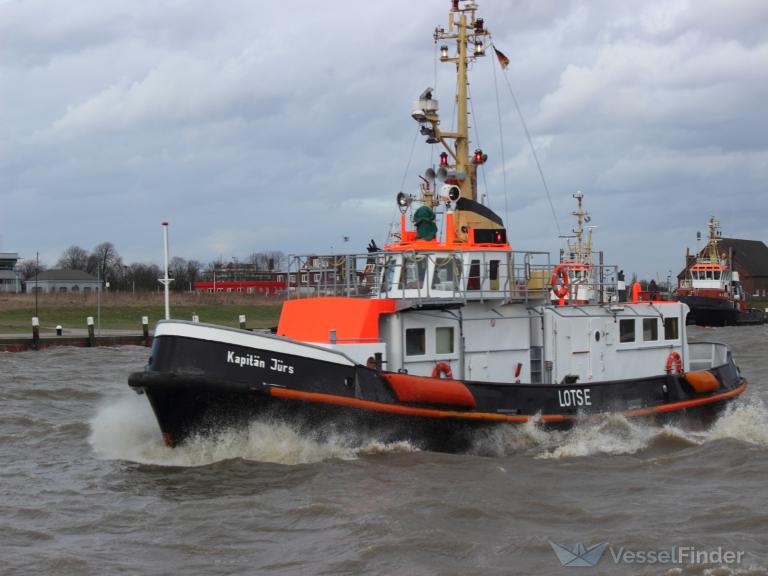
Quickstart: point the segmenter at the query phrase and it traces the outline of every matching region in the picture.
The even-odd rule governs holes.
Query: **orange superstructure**
[[[288,337],[299,341],[317,343],[329,343],[333,331],[337,342],[374,342],[379,340],[379,319],[381,315],[394,313],[396,301],[392,299],[369,299],[332,297],[289,300],[284,303],[277,331],[278,335]]]

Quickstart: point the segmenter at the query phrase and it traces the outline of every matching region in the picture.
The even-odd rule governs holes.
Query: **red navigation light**
[[[458,12],[459,10],[459,0],[452,0],[452,11],[454,12]]]
[[[445,151],[440,154],[440,165],[444,167],[448,167],[448,155]]]
[[[502,243],[502,235],[501,231],[496,231],[495,236],[495,242],[498,243]]]
[[[481,149],[475,149],[473,161],[476,164],[484,164],[487,159],[487,155],[483,153]]]
[[[484,23],[484,19],[482,18],[478,18],[475,22],[475,32],[478,33],[483,32]]]

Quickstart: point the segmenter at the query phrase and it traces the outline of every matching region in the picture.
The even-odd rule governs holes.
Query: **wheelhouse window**
[[[412,328],[410,329],[406,329],[406,355],[409,356],[424,355],[426,352],[425,328]]]
[[[489,268],[490,290],[499,290],[499,260],[491,260],[489,263]]]
[[[665,340],[677,340],[679,337],[679,330],[678,325],[679,319],[675,317],[664,318],[664,334]]]
[[[643,320],[643,341],[654,341],[658,340],[658,322],[657,318],[647,318]]]
[[[478,259],[471,260],[467,282],[467,290],[480,290],[481,281],[480,274],[480,260]]]
[[[434,271],[431,288],[437,290],[443,290],[458,291],[460,288],[461,266],[460,259],[453,256],[447,257],[438,257],[435,261]]]
[[[436,348],[435,352],[438,354],[452,354],[454,351],[454,327],[436,327]]]
[[[635,342],[635,319],[621,319],[619,322],[620,338],[620,342],[624,343],[627,342]]]
[[[403,269],[400,280],[399,289],[423,289],[428,262],[427,257],[423,255],[419,256],[405,256],[403,260]]]
[[[398,269],[397,267],[398,259],[397,257],[391,257],[386,260],[383,268],[382,283],[382,290],[384,291],[389,290],[397,279],[396,273]]]

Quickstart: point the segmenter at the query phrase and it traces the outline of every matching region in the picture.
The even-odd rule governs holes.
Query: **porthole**
[[[596,331],[595,334],[595,338],[596,342],[599,342],[600,340],[600,331]]]

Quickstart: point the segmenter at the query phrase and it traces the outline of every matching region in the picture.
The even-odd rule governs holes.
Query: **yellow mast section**
[[[708,257],[711,263],[720,263],[720,255],[718,251],[718,244],[720,236],[720,228],[719,223],[714,216],[711,216],[709,222],[709,235],[707,249]]]
[[[440,62],[452,62],[456,63],[457,77],[456,93],[457,127],[456,132],[442,131],[439,127],[440,122],[436,114],[428,114],[426,120],[431,123],[436,138],[445,148],[452,160],[446,167],[454,169],[456,177],[453,183],[459,187],[461,197],[477,201],[476,179],[477,159],[470,156],[469,136],[468,81],[468,64],[477,58],[485,55],[485,38],[489,33],[485,30],[483,20],[476,17],[477,4],[471,1],[466,2],[462,8],[459,1],[453,0],[449,20],[447,33],[441,26],[437,28],[434,35],[435,43],[439,40],[456,40],[456,56],[450,56],[446,45],[440,47]],[[457,240],[466,240],[466,231],[469,226],[480,224],[472,221],[475,216],[464,214],[460,212],[455,223]]]

